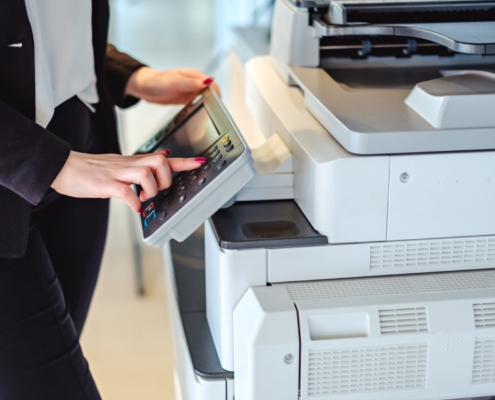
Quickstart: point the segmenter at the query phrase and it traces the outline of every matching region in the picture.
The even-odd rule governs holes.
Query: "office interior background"
[[[140,295],[135,268],[135,249],[131,234],[135,228],[132,216],[121,201],[112,200],[110,225],[105,255],[98,285],[82,340],[82,346],[103,398],[107,400],[174,399],[173,353],[168,322],[161,254],[160,250],[140,245],[144,295]],[[110,42],[150,66],[163,69],[182,67],[198,68],[213,76],[222,84],[222,68],[233,42],[233,27],[254,26],[266,27],[270,25],[272,0],[112,0]],[[136,106],[119,114],[122,147],[125,153],[130,154],[147,138],[160,123],[168,118],[177,108],[152,105],[142,102]]]

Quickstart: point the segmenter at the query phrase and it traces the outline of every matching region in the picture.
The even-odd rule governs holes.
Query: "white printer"
[[[184,242],[165,247],[179,399],[291,400],[322,399],[350,400],[490,398],[495,388],[495,1],[438,1],[276,0],[269,55],[239,63],[226,95],[244,85],[245,102],[230,102],[231,112],[252,150],[258,176],[239,192],[235,205],[216,213],[202,228]]]

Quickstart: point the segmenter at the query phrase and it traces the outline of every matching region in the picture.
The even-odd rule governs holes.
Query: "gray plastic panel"
[[[495,54],[495,21],[487,21],[485,22],[467,22],[445,23],[404,24],[400,26],[394,25],[394,34],[397,36],[405,36],[428,40],[442,45],[456,52],[471,54]]]
[[[229,208],[221,210],[211,217],[211,223],[220,246],[226,249],[269,248],[305,246],[324,244],[328,244],[327,238],[315,231],[294,201],[290,200],[283,201],[240,202]]]
[[[347,26],[335,25],[330,25],[319,19],[315,19],[313,24],[319,36],[359,36],[364,35],[368,36],[379,35],[408,37],[427,40],[444,46],[455,52],[470,54],[495,54],[495,21],[469,22],[427,23],[393,24]]]
[[[178,297],[179,308],[193,366],[196,374],[206,379],[223,380],[227,378],[233,379],[235,373],[224,370],[221,366],[206,318],[205,271],[204,231],[202,226],[183,242],[171,242],[172,257]]]

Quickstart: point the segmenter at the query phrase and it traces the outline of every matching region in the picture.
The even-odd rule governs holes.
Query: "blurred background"
[[[141,245],[136,249],[135,235],[137,217],[130,214],[123,203],[112,200],[109,234],[100,278],[82,339],[82,347],[104,400],[154,400],[175,399],[173,380],[173,362],[160,250]],[[225,64],[235,40],[234,27],[268,27],[270,23],[272,0],[112,0],[110,42],[151,67],[163,69],[182,67],[198,68],[213,76],[221,85],[227,78]],[[123,153],[130,154],[155,132],[156,128],[173,114],[178,108],[152,105],[142,102],[130,109],[118,112]],[[138,293],[135,265],[136,250],[141,253],[141,260],[144,295]]]

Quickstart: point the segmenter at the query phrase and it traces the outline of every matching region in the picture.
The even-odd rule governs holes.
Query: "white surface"
[[[445,101],[441,101],[436,97],[427,95],[431,86],[446,86],[446,82],[459,82],[467,77],[448,77],[435,83],[410,80],[415,71],[410,71],[409,76],[397,72],[417,67],[418,77],[422,76],[419,70],[424,67],[438,68],[437,72],[454,67],[473,68],[495,59],[488,56],[481,58],[477,55],[460,57],[414,56],[407,59],[399,59],[392,57],[371,57],[361,60],[348,58],[328,57],[320,59],[320,35],[330,34],[331,30],[316,32],[306,9],[293,7],[287,0],[276,0],[270,53],[276,61],[277,69],[284,81],[298,86],[304,93],[306,107],[339,143],[351,153],[368,155],[481,150],[495,149],[495,122],[490,111],[495,105],[494,88],[485,94],[486,87],[469,84],[462,90],[454,83],[450,89],[446,89]],[[346,74],[346,69],[363,70],[361,77],[356,78],[357,74]],[[413,108],[405,103],[412,89],[413,93],[408,102]],[[485,76],[486,83],[493,82]],[[491,68],[489,64],[485,64],[487,69]],[[456,95],[462,92],[463,96]]]
[[[339,245],[312,246],[291,248],[267,249],[268,282],[282,282],[345,278],[367,276],[424,273],[439,271],[470,270],[493,268],[495,260],[495,236],[485,237],[460,237],[448,239],[362,243]]]
[[[316,67],[319,63],[319,48],[320,44],[319,39],[316,35],[313,27],[309,26],[309,13],[307,9],[294,7],[286,0],[277,0],[275,7],[274,16],[272,24],[270,54],[279,59],[285,64],[293,66]]]
[[[271,200],[294,199],[294,175],[289,173],[281,173],[277,174],[274,174],[262,176],[257,176],[241,189],[237,195],[236,201],[252,201]]]
[[[482,71],[451,71],[447,76],[434,80],[418,83],[404,102],[437,129],[460,128],[482,128],[495,126],[495,115],[493,111],[495,107],[495,74]]]
[[[270,137],[275,132],[279,134],[293,155],[294,181],[294,199],[315,229],[326,236],[331,243],[377,241],[386,239],[386,228],[389,169],[389,156],[359,157],[348,153],[340,145],[314,118],[306,109],[302,95],[298,89],[289,87],[282,81],[275,70],[269,57],[258,57],[248,62],[246,66],[247,78],[246,101],[251,112],[266,137]]]
[[[241,298],[251,286],[266,286],[266,249],[257,249],[248,251],[224,250],[219,247],[209,221],[205,225],[205,252],[206,282],[206,297],[207,317],[211,332],[222,367],[229,371],[234,371],[233,340],[233,311]]]
[[[280,285],[286,289],[297,306],[301,332],[301,399],[317,398],[324,399],[452,399],[460,397],[485,396],[495,393],[495,378],[492,367],[495,357],[492,349],[495,344],[495,323],[489,321],[489,309],[495,306],[495,272],[491,270],[482,272],[458,273],[437,275],[407,276],[400,278],[361,279],[342,281],[322,281],[313,283]],[[337,338],[330,336],[326,339],[312,340],[311,335],[311,319],[340,319],[339,331],[355,331],[357,315],[365,325],[366,335]],[[258,290],[264,303],[281,294],[270,295],[270,287]],[[367,313],[368,321],[361,316]]]
[[[266,140],[262,145],[256,148],[251,148],[254,164],[257,175],[268,175],[277,172],[293,173],[292,155],[290,151],[277,133],[274,133],[271,137]]]
[[[257,176],[244,187],[237,195],[236,201],[252,201],[269,200],[294,199],[294,185],[293,162],[292,155],[287,147],[278,134],[275,133],[260,146],[256,148],[252,148],[252,155]]]
[[[91,2],[86,0],[80,1],[52,0],[40,2],[36,0],[26,0],[25,3],[33,34],[35,49],[36,122],[45,128],[50,121],[57,106],[76,95],[87,104],[94,104],[98,102],[92,38],[92,9]]]
[[[273,399],[298,400],[299,354],[299,342],[296,310],[284,287],[274,287],[270,292],[273,296],[263,298],[264,288],[253,288],[246,293],[237,307],[234,314],[234,334],[235,396],[236,400],[269,400]],[[283,360],[288,355],[292,355],[292,362],[288,364]]]
[[[305,108],[302,95],[297,89],[289,87],[279,78],[268,57],[259,57],[247,63],[247,103],[266,137],[277,131],[293,154],[294,182],[294,198],[314,228],[328,238],[329,243],[347,243],[475,236],[495,234],[495,217],[492,212],[495,196],[495,152],[465,152],[461,153],[379,156],[362,157],[350,154],[318,124]],[[404,183],[399,180],[402,173],[408,173],[411,177],[409,182]]]
[[[205,232],[207,315],[209,324],[218,354],[224,369],[233,370],[233,345],[232,316],[241,298],[250,287],[262,287],[270,283],[319,281],[329,279],[337,279],[395,275],[399,276],[424,273],[454,271],[477,270],[493,268],[495,259],[495,236],[487,237],[473,237],[449,239],[352,244],[342,245],[324,245],[287,248],[266,248],[235,250],[221,249],[208,221]],[[334,322],[335,328],[340,325]]]
[[[495,203],[495,152],[466,152],[447,154],[403,156],[391,156],[390,175],[390,186],[387,239],[394,240],[445,237],[489,235],[495,233],[495,216],[492,210]],[[408,183],[401,182],[400,175],[406,171],[411,177]]]
[[[228,53],[225,65],[225,84],[222,88],[223,94],[223,101],[231,116],[242,133],[246,142],[251,149],[257,176],[242,189],[237,195],[237,201],[267,200],[280,199],[294,199],[294,190],[293,167],[290,152],[278,135],[274,135],[267,140],[257,125],[247,106],[245,98],[245,67],[243,62],[234,50]],[[260,172],[264,172],[266,174],[260,177]],[[266,175],[270,171],[276,173]]]

